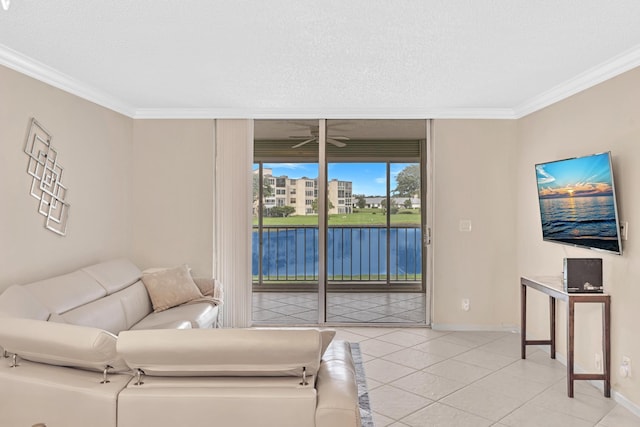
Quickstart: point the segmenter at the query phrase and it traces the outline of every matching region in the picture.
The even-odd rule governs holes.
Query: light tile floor
[[[335,323],[425,323],[425,293],[394,293],[328,292],[327,297],[327,321]],[[254,322],[269,324],[299,324],[318,323],[318,293],[300,292],[253,292],[253,318]]]
[[[518,334],[497,332],[440,332],[424,328],[339,327],[336,338],[360,343],[366,373],[375,426],[464,427],[494,426],[499,427],[639,427],[640,419],[612,399],[605,398],[600,390],[584,381],[575,381],[575,397],[571,399],[566,396],[566,367],[548,356],[544,351],[529,347],[526,360],[520,359],[520,338]]]

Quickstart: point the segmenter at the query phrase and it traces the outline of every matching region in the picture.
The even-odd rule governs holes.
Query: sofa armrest
[[[213,294],[215,284],[215,280],[211,278],[193,277],[192,279],[199,289],[203,296],[212,296]]]
[[[311,381],[316,374],[320,364],[321,338],[319,330],[267,330],[245,329],[188,329],[184,330],[133,330],[120,332],[117,344],[117,350],[130,368],[143,370],[146,375],[159,376],[302,376],[303,368]]]
[[[203,296],[208,297],[214,304],[219,305],[223,305],[224,295],[224,291],[222,283],[217,279],[194,277],[193,280],[199,289]]]
[[[175,320],[171,321],[168,321],[164,323],[155,323],[152,325],[146,326],[146,329],[193,329],[192,322],[187,320]]]
[[[316,383],[317,395],[316,426],[321,427],[346,426],[360,427],[361,424],[355,368],[351,354],[349,343],[345,341],[334,341],[326,351],[320,366]]]

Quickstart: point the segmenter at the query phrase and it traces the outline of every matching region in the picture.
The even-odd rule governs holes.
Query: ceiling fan
[[[313,142],[318,142],[319,138],[319,126],[315,125],[307,125],[309,129],[309,135],[299,136],[289,136],[289,139],[296,140],[302,140],[302,141],[292,146],[293,149],[298,148],[308,143]],[[344,141],[348,141],[350,138],[345,136],[333,135],[327,135],[326,140],[329,143],[337,147],[341,148],[347,145]]]

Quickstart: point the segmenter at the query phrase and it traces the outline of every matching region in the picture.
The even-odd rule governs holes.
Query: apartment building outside
[[[266,168],[262,170],[264,182],[272,188],[272,194],[264,199],[264,206],[266,210],[275,207],[291,206],[295,208],[295,215],[304,215],[317,214],[314,201],[318,198],[318,187],[317,178],[311,178],[303,177],[294,179],[287,176],[274,177],[271,169]],[[330,204],[329,214],[347,214],[353,212],[352,181],[341,181],[334,179],[328,182],[328,200]],[[253,171],[257,174],[258,170]]]

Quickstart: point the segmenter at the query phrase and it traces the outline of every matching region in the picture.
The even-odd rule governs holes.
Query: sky
[[[384,196],[386,192],[386,163],[329,163],[328,168],[328,180],[337,179],[343,181],[352,181],[352,194],[363,194],[366,196]],[[272,169],[274,177],[283,176],[287,176],[292,179],[304,177],[311,178],[317,178],[318,174],[318,165],[314,163],[264,163],[264,169]],[[395,178],[400,171],[411,163],[392,163],[390,168],[391,176],[391,191],[395,188],[397,184]]]
[[[609,152],[595,155],[582,157],[536,165],[536,172],[540,198],[579,197],[612,194],[613,184],[612,175],[610,167]]]

